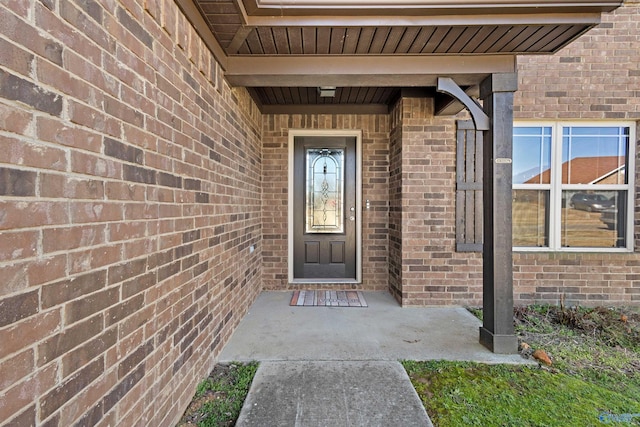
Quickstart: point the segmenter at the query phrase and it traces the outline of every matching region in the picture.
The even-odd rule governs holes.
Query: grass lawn
[[[246,364],[234,362],[230,364],[218,364],[207,378],[199,384],[192,402],[176,427],[219,427],[234,426],[239,415],[253,379],[258,367],[258,362],[253,362]]]
[[[404,365],[434,424],[439,427],[454,426],[558,426],[640,425],[640,314],[639,310],[597,308],[591,309],[544,306],[515,308],[514,318],[523,356],[528,358],[535,349],[544,349],[554,362],[550,367],[501,365],[488,365],[469,363],[436,361],[426,362],[404,361]]]

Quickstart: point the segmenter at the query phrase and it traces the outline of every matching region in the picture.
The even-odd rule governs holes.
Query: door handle
[[[355,220],[355,215],[354,217],[353,213],[355,213],[355,207],[352,206],[350,209],[350,210],[352,213],[353,214],[349,217],[350,222]]]

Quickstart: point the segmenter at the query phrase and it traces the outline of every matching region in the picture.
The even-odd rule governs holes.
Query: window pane
[[[539,190],[513,190],[513,246],[520,246],[544,247],[548,246],[549,200],[549,191]]]
[[[518,127],[514,129],[513,152],[513,184],[550,184],[551,147],[551,127]]]
[[[626,210],[625,191],[600,191],[594,192],[562,191],[562,206],[561,243],[563,247],[626,247],[625,230],[625,214]]]
[[[629,127],[564,127],[563,132],[562,163],[562,184],[626,184],[628,180],[626,174],[626,169],[629,135]]]
[[[306,149],[307,180],[306,187],[306,233],[343,233],[344,155],[344,149]]]

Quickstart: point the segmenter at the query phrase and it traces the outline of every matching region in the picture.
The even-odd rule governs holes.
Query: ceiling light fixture
[[[336,86],[320,86],[322,87],[318,87],[319,96],[322,97],[335,97],[336,90]]]

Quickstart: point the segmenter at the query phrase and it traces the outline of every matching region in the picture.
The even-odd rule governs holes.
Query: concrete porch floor
[[[256,360],[260,363],[236,425],[240,427],[324,427],[328,426],[369,427],[419,426],[434,427],[399,360],[406,359],[420,360],[437,359],[476,361],[490,363],[528,363],[518,355],[495,355],[478,343],[480,322],[463,307],[403,308],[387,292],[365,292],[368,307],[289,307],[292,292],[264,292],[257,299],[222,352],[221,362]]]
[[[474,361],[488,363],[528,363],[518,355],[496,355],[478,343],[480,321],[463,307],[451,307],[403,308],[387,292],[364,292],[368,307],[364,308],[324,307],[289,307],[292,291],[282,292],[263,292],[257,299],[220,355],[220,362],[240,361],[394,361],[406,359],[413,360],[445,360]]]

